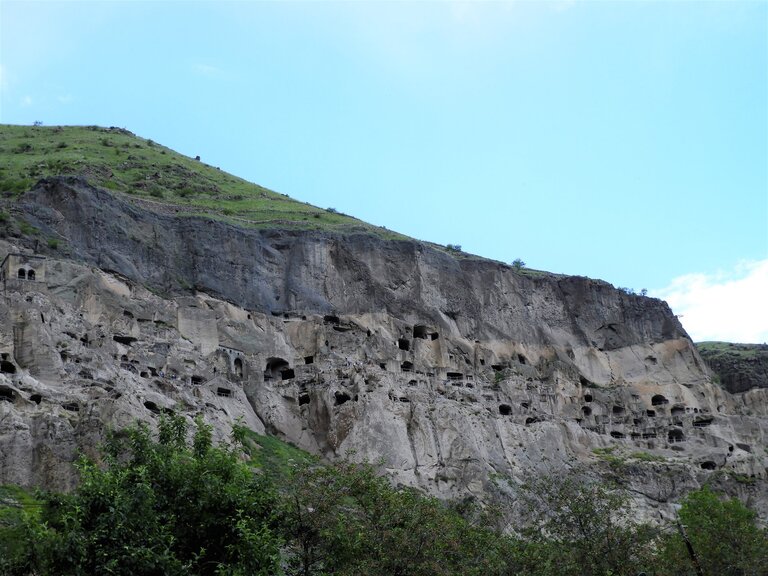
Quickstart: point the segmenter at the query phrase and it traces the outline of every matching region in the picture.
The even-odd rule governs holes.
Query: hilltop
[[[94,126],[22,126],[0,125],[0,154],[4,160],[0,170],[0,193],[17,197],[42,179],[60,176],[73,176],[82,178],[92,185],[135,200],[144,200],[149,208],[158,211],[173,209],[180,215],[193,215],[220,220],[251,228],[279,228],[344,232],[362,232],[388,238],[397,238],[402,236],[337,212],[333,208],[323,209],[300,202],[222,171],[199,160],[182,155],[151,140],[139,137],[124,128],[105,128]]]

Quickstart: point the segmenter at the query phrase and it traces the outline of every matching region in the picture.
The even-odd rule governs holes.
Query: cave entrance
[[[339,391],[334,392],[335,401],[335,405],[338,406],[343,404],[350,400],[351,400],[351,396],[345,392]]]
[[[683,431],[679,429],[673,429],[668,431],[668,439],[669,443],[676,443],[685,441],[685,437]]]
[[[16,368],[14,364],[6,360],[2,360],[0,363],[0,372],[8,374],[16,374]]]
[[[660,394],[659,394],[652,396],[651,402],[653,406],[660,406],[665,405],[669,403],[669,400],[664,396]]]
[[[35,271],[33,270],[29,270],[27,274],[27,279],[33,281],[35,280]]]
[[[242,378],[243,376],[243,363],[241,358],[237,357],[238,358],[235,358],[233,363],[234,373],[237,378]]]
[[[21,279],[26,279],[26,271],[23,269],[19,269],[18,272],[18,278]]]
[[[285,379],[282,373],[289,370],[289,363],[284,359],[277,357],[271,357],[267,359],[264,374],[264,380],[281,379]]]

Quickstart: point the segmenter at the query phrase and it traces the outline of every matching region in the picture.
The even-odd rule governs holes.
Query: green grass
[[[244,437],[244,448],[251,458],[253,465],[262,470],[265,474],[278,481],[289,477],[295,465],[310,462],[316,462],[316,457],[273,436],[260,435],[248,429],[243,429]]]
[[[756,358],[760,356],[768,355],[768,345],[762,344],[744,344],[712,341],[702,342],[696,344],[699,351],[709,359],[715,359],[726,356],[735,357],[742,359],[747,359]]]
[[[406,237],[340,213],[309,205],[244,180],[122,129],[91,127],[59,127],[0,125],[0,195],[13,199],[28,190],[41,178],[59,175],[74,175],[86,178],[91,184],[123,195],[182,208],[181,212],[224,220],[242,227],[271,228],[290,228],[347,232],[362,232],[393,239]]]
[[[2,485],[0,489],[0,573],[3,569],[4,560],[16,557],[24,553],[23,542],[26,532],[27,520],[35,520],[40,516],[41,504],[31,493],[24,489],[13,485]]]
[[[641,451],[639,452],[633,452],[629,457],[633,459],[645,462],[663,462],[667,460],[662,456],[651,454],[647,452]]]

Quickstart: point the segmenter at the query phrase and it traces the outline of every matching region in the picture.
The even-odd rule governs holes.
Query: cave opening
[[[8,374],[16,374],[16,366],[11,362],[3,359],[0,363],[0,372]]]
[[[337,391],[334,393],[335,401],[336,406],[342,405],[350,400],[351,400],[351,396],[345,392],[341,391]]]
[[[413,328],[413,337],[421,339],[427,339],[429,335],[427,326],[421,325],[415,325]]]
[[[668,431],[668,442],[673,443],[684,442],[685,438],[683,431],[679,429],[673,429]]]
[[[284,370],[289,368],[289,363],[285,359],[278,357],[271,357],[267,359],[264,374],[264,380],[276,379],[280,376]]]
[[[653,406],[660,406],[665,405],[669,403],[669,400],[664,396],[660,394],[659,394],[652,396],[651,402]]]

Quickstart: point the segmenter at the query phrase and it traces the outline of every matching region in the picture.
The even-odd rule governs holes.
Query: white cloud
[[[676,278],[665,288],[651,291],[652,295],[666,300],[676,314],[680,316],[682,324],[694,341],[718,340],[734,342],[755,343],[768,342],[768,259],[741,263],[732,270],[719,272],[715,274],[689,274]]]
[[[32,106],[33,102],[32,97],[28,95],[25,95],[21,100],[20,105],[23,107],[28,107]]]

